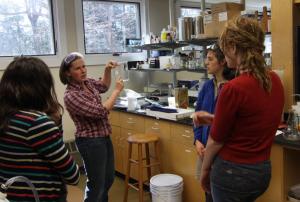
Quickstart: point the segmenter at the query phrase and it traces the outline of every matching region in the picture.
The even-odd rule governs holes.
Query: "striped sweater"
[[[23,176],[28,178],[34,185],[38,193],[41,202],[53,202],[64,201],[66,194],[66,184],[77,184],[79,180],[79,172],[78,167],[68,152],[63,141],[62,134],[57,126],[44,112],[20,111],[10,119],[10,123],[8,129],[4,134],[0,134],[0,184],[4,183],[10,178],[17,176]],[[8,197],[9,202],[30,202],[35,201],[31,190],[27,184],[22,182],[14,182],[7,191]]]

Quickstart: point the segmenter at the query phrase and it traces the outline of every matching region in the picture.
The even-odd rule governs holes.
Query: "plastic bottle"
[[[165,28],[164,27],[161,33],[161,42],[167,42],[167,32]]]
[[[168,86],[168,97],[172,97],[172,85],[170,83]]]

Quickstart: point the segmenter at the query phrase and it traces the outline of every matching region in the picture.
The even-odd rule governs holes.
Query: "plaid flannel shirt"
[[[67,86],[64,96],[64,100],[65,106],[76,126],[76,130],[75,137],[102,137],[107,136],[111,134],[111,127],[108,120],[108,116],[109,112],[102,104],[101,98],[100,94],[105,92],[109,89],[101,81],[97,81],[93,79],[88,79],[84,81],[87,87],[91,92],[85,91],[82,86],[77,83],[72,83]]]

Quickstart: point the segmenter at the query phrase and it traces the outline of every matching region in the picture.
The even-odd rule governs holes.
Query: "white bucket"
[[[182,202],[183,181],[183,178],[177,175],[171,174],[160,174],[153,176],[150,180],[150,189],[152,196],[152,202]]]

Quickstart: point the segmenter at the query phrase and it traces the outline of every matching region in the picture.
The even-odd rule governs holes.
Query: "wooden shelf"
[[[294,0],[295,5],[296,4],[300,4],[300,0]]]

